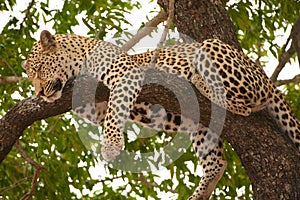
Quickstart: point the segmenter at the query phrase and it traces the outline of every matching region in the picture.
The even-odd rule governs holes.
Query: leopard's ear
[[[27,60],[25,60],[21,62],[21,64],[22,68],[26,70],[26,68]]]
[[[43,30],[40,35],[40,44],[43,52],[48,52],[55,51],[56,47],[56,42],[54,36],[48,31],[47,30]]]

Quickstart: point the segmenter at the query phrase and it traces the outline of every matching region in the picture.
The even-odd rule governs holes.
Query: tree
[[[134,193],[138,196],[151,196],[157,199],[157,191],[169,191],[177,193],[179,199],[187,198],[192,192],[192,187],[185,185],[182,177],[188,177],[190,182],[198,183],[200,177],[193,175],[185,163],[190,160],[197,163],[191,151],[181,157],[168,167],[171,176],[179,182],[174,189],[172,180],[163,180],[159,185],[154,174],[150,173],[131,174],[110,169],[111,177],[106,177],[99,181],[91,179],[87,169],[95,164],[92,156],[84,147],[74,132],[67,115],[40,120],[63,113],[71,109],[72,82],[65,88],[64,97],[54,104],[48,104],[37,98],[28,98],[16,104],[10,95],[17,91],[23,95],[33,92],[28,89],[29,82],[25,78],[13,85],[5,84],[0,88],[3,92],[2,109],[3,114],[7,112],[0,121],[0,131],[1,145],[6,151],[1,150],[0,157],[2,161],[6,157],[1,166],[1,177],[5,177],[1,184],[0,193],[12,199],[17,199],[29,190],[32,174],[39,176],[38,184],[32,182],[37,198],[58,196],[68,199],[75,195],[69,191],[69,184],[81,191],[86,188],[92,190],[97,181],[101,184],[99,191],[94,193],[94,198],[102,198],[127,199],[126,195]],[[293,54],[298,51],[297,44],[298,34],[296,16],[300,6],[296,1],[274,1],[270,2],[258,1],[258,9],[253,9],[253,4],[241,2],[227,7],[228,12],[231,16],[235,26],[239,30],[238,40],[235,35],[233,26],[224,9],[223,5],[218,1],[213,2],[207,1],[183,0],[175,2],[175,23],[178,31],[200,41],[206,38],[216,36],[237,47],[241,46],[248,51],[257,52],[258,62],[260,58],[266,55],[265,44],[270,44],[273,53],[280,56],[279,72]],[[227,113],[224,131],[224,138],[229,141],[240,157],[253,186],[253,191],[256,199],[298,199],[300,190],[299,185],[299,155],[287,137],[274,125],[274,121],[264,110],[246,118]],[[34,25],[37,18],[36,4],[33,0],[28,6],[24,19],[16,30],[9,31],[10,26],[18,24],[18,19],[11,19],[1,33],[1,45],[6,54],[1,55],[1,76],[19,76],[23,70],[19,67],[20,59],[17,55],[17,51],[25,52],[32,44],[31,35],[35,32]],[[218,186],[221,191],[220,196],[237,196],[236,190],[245,186],[245,191],[242,198],[249,199],[250,191],[250,184],[238,159],[233,153],[232,148],[226,147],[226,157],[232,159],[223,178]],[[70,9],[71,18],[84,10],[91,11],[87,16],[91,16],[95,10],[100,10],[104,8],[119,17],[116,21],[122,22],[122,10],[132,10],[132,5],[128,3],[120,4],[96,3],[87,4],[80,1],[65,2],[62,16]],[[168,110],[172,112],[178,112],[178,108],[170,92],[159,86],[145,86],[138,100],[161,104]],[[288,51],[285,46],[281,50],[273,41],[276,35],[268,34],[274,32],[275,28],[272,24],[275,19],[280,29],[295,23],[290,38],[292,45]],[[297,88],[293,84],[298,83],[296,78],[288,81],[287,96],[291,101],[293,109],[297,109]],[[206,125],[210,118],[210,102],[199,94],[197,94],[200,105],[205,105],[201,109],[201,120]],[[69,32],[72,25],[76,24],[76,20],[65,23],[59,23],[59,17],[55,15],[55,28],[57,32]],[[102,38],[110,23],[103,20],[102,28],[90,28],[90,34],[101,33],[97,35]],[[122,186],[114,190],[106,183],[112,183],[119,178],[123,179],[125,183],[132,187],[128,190]],[[266,13],[270,13],[270,9],[280,8],[276,18],[270,18]],[[46,17],[53,11],[48,10],[48,5],[42,3],[41,7]],[[21,134],[20,144],[16,145],[20,153],[15,149],[10,150],[9,145],[13,145]],[[168,12],[168,1],[161,0],[159,4]],[[102,99],[107,99],[108,92],[103,93],[104,88],[100,88]],[[2,9],[10,9],[5,6],[14,6],[11,2],[6,4],[0,4]],[[86,17],[84,21],[91,26],[91,17]],[[276,84],[278,76],[274,73],[272,79]],[[85,167],[77,167],[80,162],[84,163]],[[17,49],[11,45],[20,42]],[[115,29],[121,31],[120,27],[116,25]],[[294,10],[286,9],[293,5]],[[24,128],[31,126],[23,133]],[[34,169],[45,169],[39,172]],[[271,12],[272,17],[277,13]],[[261,32],[260,37],[255,36]],[[23,43],[26,36],[26,43]],[[76,4],[80,5],[80,10]],[[60,134],[63,129],[64,134]]]

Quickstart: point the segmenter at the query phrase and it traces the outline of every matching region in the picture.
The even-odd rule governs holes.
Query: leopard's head
[[[45,100],[49,102],[53,102],[61,97],[63,88],[67,81],[71,76],[75,74],[74,70],[72,65],[74,64],[69,52],[65,46],[58,37],[65,37],[63,41],[68,42],[66,37],[65,35],[52,35],[49,31],[43,30],[40,35],[40,41],[34,43],[34,45],[27,58],[27,60],[22,62],[22,67],[25,69],[29,79],[34,86],[36,94],[41,97]]]

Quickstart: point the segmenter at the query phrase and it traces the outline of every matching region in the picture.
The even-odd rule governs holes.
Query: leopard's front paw
[[[114,145],[116,144],[108,143],[104,143],[101,148],[101,153],[103,157],[106,161],[110,161],[115,159],[120,153],[122,149],[123,148],[119,148],[121,147]]]

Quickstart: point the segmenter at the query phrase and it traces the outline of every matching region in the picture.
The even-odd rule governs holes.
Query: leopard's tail
[[[300,124],[299,120],[295,117],[293,112],[291,110],[280,91],[279,91],[274,85],[272,89],[273,89],[272,93],[273,97],[271,98],[269,103],[267,106],[268,111],[273,115],[277,122],[285,133],[287,133],[290,138],[296,146],[300,152]]]

